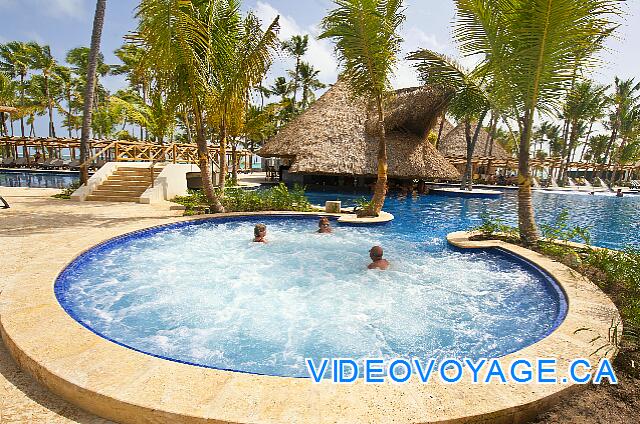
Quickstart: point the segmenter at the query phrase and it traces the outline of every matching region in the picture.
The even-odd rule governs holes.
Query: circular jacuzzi
[[[152,356],[208,368],[287,377],[308,377],[305,360],[331,357],[368,358],[475,358],[500,357],[530,346],[553,332],[566,316],[567,305],[564,294],[549,275],[511,253],[496,248],[463,253],[426,234],[395,232],[393,226],[361,227],[342,226],[333,222],[333,234],[317,234],[317,216],[291,216],[233,217],[177,223],[126,234],[96,246],[76,258],[57,278],[54,294],[67,313],[92,332],[115,343]],[[369,248],[381,244],[391,265],[387,271],[367,270]],[[252,243],[253,229],[258,222],[268,225],[267,244]]]

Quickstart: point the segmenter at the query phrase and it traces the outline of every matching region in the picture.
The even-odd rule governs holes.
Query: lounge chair
[[[80,160],[76,160],[78,159],[69,161],[68,165],[68,169],[73,170],[79,170],[80,166]]]
[[[631,188],[634,189],[640,189],[640,180],[632,180],[631,183]]]
[[[28,162],[27,158],[21,157],[23,158],[17,158],[15,161],[13,166],[17,168],[24,167],[26,167],[28,163]]]
[[[7,209],[11,207],[9,205],[4,198],[0,196],[0,203],[2,203],[2,206],[1,204],[0,209]]]
[[[41,163],[39,165],[40,168],[47,168],[55,158],[51,158],[51,157],[45,160]]]
[[[36,161],[32,161],[30,164],[30,167],[35,168],[39,168],[44,163],[44,159],[40,158],[36,163]]]
[[[0,164],[0,166],[6,167],[10,167],[14,166],[15,160],[13,157],[6,157],[8,158],[4,158]]]
[[[48,164],[50,165],[43,167],[46,169],[57,169],[61,168],[64,164],[64,161],[61,159],[54,159]]]

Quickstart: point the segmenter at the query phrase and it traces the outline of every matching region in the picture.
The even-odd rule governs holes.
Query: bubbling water
[[[521,349],[548,335],[559,317],[561,300],[547,281],[519,263],[491,252],[473,254],[456,252],[447,248],[433,249],[433,238],[406,237],[383,227],[362,228],[335,226],[333,234],[316,234],[316,219],[267,218],[269,244],[251,243],[253,228],[260,218],[241,218],[169,227],[147,233],[130,236],[88,252],[62,274],[56,285],[57,296],[64,308],[81,323],[106,338],[146,353],[202,366],[281,376],[307,376],[304,358],[341,357],[363,358],[367,357],[474,358],[500,356]],[[392,266],[386,271],[367,270],[369,248],[380,244]]]

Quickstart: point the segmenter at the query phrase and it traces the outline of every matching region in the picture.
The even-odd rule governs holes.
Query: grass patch
[[[314,210],[306,196],[304,188],[298,185],[290,189],[282,183],[277,186],[266,190],[246,190],[239,188],[230,187],[225,189],[225,194],[221,201],[227,212],[248,212],[271,211],[288,211],[309,212]],[[203,191],[199,190],[190,190],[188,196],[177,197],[172,201],[186,207],[185,215],[197,215],[207,213],[209,209],[208,201]]]

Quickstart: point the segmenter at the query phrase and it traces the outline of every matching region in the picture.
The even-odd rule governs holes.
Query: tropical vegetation
[[[224,196],[220,196],[225,209],[230,212],[246,212],[269,211],[275,210],[282,211],[288,211],[309,212],[313,210],[311,205],[305,194],[304,188],[297,185],[290,189],[282,183],[274,187],[263,190],[249,190],[237,187],[226,187]],[[210,206],[208,200],[202,191],[196,190],[190,190],[188,195],[175,198],[174,202],[182,205],[186,207],[185,215],[196,215],[211,212]]]
[[[414,54],[414,59],[422,60],[423,77],[439,73],[442,80],[447,76],[457,75],[460,82],[482,84],[489,90],[496,106],[493,111],[500,113],[507,128],[517,127],[519,136],[517,140],[519,193],[518,202],[520,236],[527,246],[535,245],[539,239],[532,203],[531,145],[534,133],[534,122],[539,115],[553,115],[563,108],[562,100],[566,98],[564,111],[567,126],[576,134],[572,138],[566,130],[563,151],[568,155],[576,141],[579,122],[575,113],[593,118],[592,105],[583,109],[576,108],[576,103],[585,102],[578,93],[585,90],[599,92],[600,88],[586,87],[579,84],[596,64],[597,54],[603,49],[605,40],[617,29],[616,19],[622,14],[620,1],[614,0],[526,0],[515,2],[480,2],[465,0],[456,0],[457,18],[454,28],[454,36],[462,53],[477,59],[478,63],[466,80],[444,61],[442,57]],[[597,94],[590,93],[589,99],[599,98]],[[457,90],[464,91],[464,85]]]
[[[387,192],[388,169],[385,120],[385,103],[390,95],[390,78],[397,63],[402,41],[398,31],[405,18],[401,0],[335,0],[336,7],[322,21],[323,32],[320,37],[334,40],[337,55],[344,68],[342,78],[349,84],[352,94],[374,105],[378,118],[377,180],[370,209],[363,211],[363,215],[378,216],[383,207]]]

